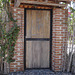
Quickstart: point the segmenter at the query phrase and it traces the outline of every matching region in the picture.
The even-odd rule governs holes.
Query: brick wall
[[[62,9],[56,8],[58,9],[53,9],[53,36],[52,41],[53,39],[52,45],[53,43],[52,48],[52,66],[53,70],[58,71],[62,71],[64,64],[63,65],[64,61],[64,54],[65,48],[64,48],[67,42],[67,10],[63,9]]]
[[[67,32],[67,10],[59,8],[54,8],[53,11],[53,34],[52,32],[53,36],[52,41],[53,39],[52,44],[52,69],[55,71],[62,71],[62,69],[64,61],[63,62],[64,58],[64,44],[67,42],[65,42],[67,38],[66,35],[67,35],[66,30]],[[10,66],[10,72],[21,71],[25,70],[24,69],[24,8],[18,8],[12,7],[12,11],[15,21],[17,18],[17,25],[20,26],[20,30],[17,42],[15,47],[15,51],[14,54],[15,52],[14,56],[15,62],[11,63]]]
[[[23,71],[24,69],[24,8],[14,8],[13,6],[12,10],[13,16],[16,21],[17,19],[17,25],[20,26],[20,30],[17,42],[16,43],[14,55],[15,62],[11,63],[10,66],[10,72],[11,72],[15,71],[13,72],[18,71]]]

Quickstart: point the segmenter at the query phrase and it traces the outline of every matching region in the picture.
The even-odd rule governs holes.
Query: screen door
[[[48,10],[26,10],[26,26],[25,30],[26,30],[25,40],[26,44],[25,43],[26,49],[26,68],[49,68],[49,66],[50,58],[49,60],[50,54],[50,11]]]

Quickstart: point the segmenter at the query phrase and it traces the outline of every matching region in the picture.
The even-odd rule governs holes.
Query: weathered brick
[[[53,31],[52,36],[53,34],[52,41],[52,69],[55,71],[61,71],[62,66],[63,62],[64,62],[62,58],[65,58],[63,56],[64,50],[63,52],[63,47],[64,43],[67,43],[65,42],[67,39],[66,40],[67,36],[66,38],[67,30],[67,21],[66,23],[67,19],[67,16],[65,12],[67,12],[67,10],[66,9],[58,8],[54,8],[53,11]],[[18,8],[12,7],[12,11],[14,16],[15,21],[17,18],[17,23],[19,27],[20,25],[20,30],[19,34],[18,39],[15,46],[15,52],[17,53],[14,54],[15,58],[14,56],[15,62],[11,63],[10,66],[10,72],[17,71],[23,71],[24,69],[24,8]],[[11,23],[11,28],[13,25],[11,21]]]

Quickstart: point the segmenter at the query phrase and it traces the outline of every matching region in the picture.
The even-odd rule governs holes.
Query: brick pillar
[[[12,62],[10,65],[10,72],[23,71],[24,71],[24,8],[18,8],[12,7],[12,13],[15,20],[17,20],[17,22],[16,22],[19,27],[20,25],[20,31],[19,32],[18,39],[15,46],[14,56],[15,62]],[[12,24],[13,26],[13,23]]]
[[[67,26],[67,14],[68,14],[66,9],[56,8],[54,8],[53,11],[53,31],[52,35],[53,33],[52,44],[52,69],[55,71],[62,71],[63,67],[64,59],[64,45],[66,42],[67,36],[66,38]]]

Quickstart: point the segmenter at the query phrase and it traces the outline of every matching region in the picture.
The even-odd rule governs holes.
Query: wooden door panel
[[[45,68],[49,67],[49,41],[27,41],[26,44],[26,68]]]
[[[47,11],[43,10],[45,11],[41,10],[37,11],[39,10],[27,10],[26,14],[27,12],[27,22],[26,31],[27,33],[26,38],[49,38],[50,36],[50,11]]]
[[[26,10],[26,38],[25,36],[26,40],[26,68],[49,68],[49,63],[50,49],[50,11],[48,10]]]

